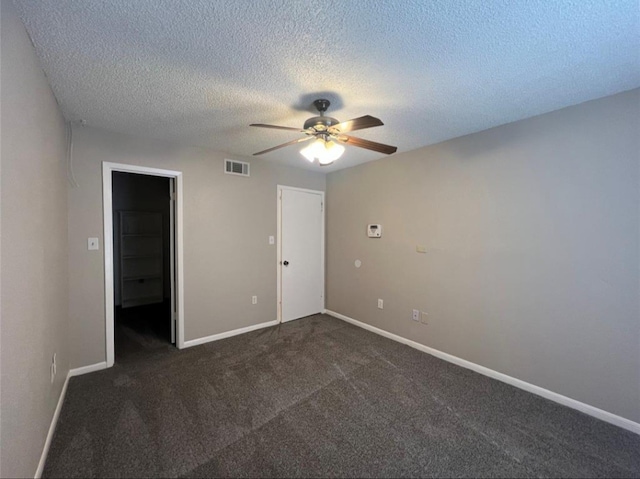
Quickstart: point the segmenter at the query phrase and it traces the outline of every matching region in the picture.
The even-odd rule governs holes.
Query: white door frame
[[[177,313],[176,309],[177,303],[177,294],[176,289],[177,285],[176,276],[176,251],[175,244],[176,238],[175,234],[176,228],[175,216],[176,194],[176,181],[174,177],[170,177],[169,182],[170,208],[170,227],[169,231],[170,241],[170,252],[169,256],[170,266],[170,276],[171,324],[171,343],[176,345]]]
[[[324,311],[326,305],[325,290],[325,191],[307,189],[282,185],[277,185],[277,277],[277,319],[278,323],[282,323],[282,235],[282,190],[288,190],[297,191],[321,195],[322,209],[321,242],[321,261],[322,269],[321,273],[322,279],[322,306]]]
[[[115,359],[114,328],[114,305],[115,301],[114,290],[113,249],[113,232],[112,175],[113,171],[142,174],[152,176],[175,178],[176,194],[175,212],[176,258],[177,310],[177,339],[176,344],[179,349],[184,348],[184,282],[183,259],[183,191],[182,172],[117,163],[102,162],[104,241],[105,303],[106,356],[107,367],[113,366]]]

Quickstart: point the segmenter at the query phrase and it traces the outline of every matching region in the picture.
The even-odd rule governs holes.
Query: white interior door
[[[177,315],[176,292],[176,272],[175,237],[175,205],[176,201],[175,188],[175,178],[169,178],[170,215],[169,239],[170,237],[170,262],[171,314],[171,343],[176,344],[176,323]]]
[[[323,193],[283,188],[280,197],[281,216],[280,241],[281,252],[280,257],[281,295],[281,322],[289,321],[321,312],[324,306],[324,228]]]

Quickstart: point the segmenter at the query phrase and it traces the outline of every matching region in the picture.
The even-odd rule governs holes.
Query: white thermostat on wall
[[[367,228],[368,237],[373,238],[379,238],[381,237],[382,229],[380,224],[369,224]]]

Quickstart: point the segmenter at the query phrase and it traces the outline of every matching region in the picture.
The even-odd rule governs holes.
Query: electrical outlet
[[[257,300],[258,300],[257,296],[253,295],[255,296],[252,296],[252,303],[253,305],[257,304]]]
[[[88,246],[88,250],[99,250],[99,239],[94,237],[90,238],[88,238],[88,243],[87,241]]]
[[[383,309],[383,299],[378,299],[377,301],[377,305],[378,309]]]
[[[415,309],[412,312],[412,320],[415,321],[420,321],[420,311]]]
[[[420,317],[420,322],[424,324],[428,324],[428,313],[423,311],[422,310]]]

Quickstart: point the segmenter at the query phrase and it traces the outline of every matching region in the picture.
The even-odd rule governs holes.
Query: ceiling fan
[[[330,101],[325,99],[318,99],[312,102],[320,114],[305,121],[302,129],[298,128],[263,124],[253,124],[249,126],[292,131],[306,134],[305,136],[253,154],[260,155],[291,145],[311,140],[316,140],[300,152],[311,162],[318,160],[319,164],[325,166],[330,164],[341,156],[344,151],[342,144],[351,145],[386,154],[391,154],[397,151],[397,147],[383,144],[344,134],[348,132],[384,125],[380,119],[367,115],[340,123],[337,119],[323,115],[330,105]]]

